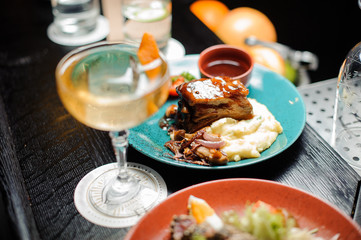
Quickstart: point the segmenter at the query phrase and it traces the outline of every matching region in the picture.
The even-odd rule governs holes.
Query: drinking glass
[[[172,10],[171,0],[121,0],[122,7],[122,13],[124,21],[123,24],[123,28],[124,38],[128,40],[136,41],[140,42],[142,37],[145,32],[152,34],[157,42],[157,44],[162,51],[164,50],[171,36]]]
[[[62,45],[71,46],[78,46],[95,42],[104,39],[109,32],[108,21],[100,13],[100,7],[99,0],[51,0],[52,10],[54,21],[49,26],[47,30],[47,35],[52,41]]]
[[[128,129],[138,125],[144,121],[161,107],[168,97],[169,80],[168,65],[162,54],[158,59],[146,65],[141,65],[137,58],[138,45],[125,41],[115,43],[101,42],[78,48],[67,54],[59,63],[56,69],[56,81],[58,93],[63,104],[70,114],[76,119],[89,127],[104,131],[109,131],[117,162],[118,167],[101,169],[104,165],[87,174],[83,179],[87,182],[81,190],[85,192],[83,201],[90,204],[91,208],[109,217],[126,217],[139,216],[155,205],[162,193],[158,187],[151,188],[141,180],[146,179],[151,170],[139,168],[131,170],[127,163]],[[160,178],[151,178],[152,182]]]
[[[341,67],[338,78],[335,104],[333,120],[333,128],[331,140],[331,144],[342,157],[356,170],[361,173],[361,41],[353,48],[349,52]]]

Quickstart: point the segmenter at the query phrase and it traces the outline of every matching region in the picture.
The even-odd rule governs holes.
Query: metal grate
[[[328,143],[332,143],[331,142],[332,120],[334,111],[334,107],[337,83],[337,78],[328,80],[312,84],[300,86],[298,89],[303,98],[306,107],[307,121]]]
[[[308,124],[312,127],[331,145],[332,121],[333,117],[335,100],[337,84],[337,77],[332,79],[323,81],[307,85],[298,86],[298,90],[302,96],[306,107],[306,119]],[[357,169],[354,170],[361,175],[361,171]]]

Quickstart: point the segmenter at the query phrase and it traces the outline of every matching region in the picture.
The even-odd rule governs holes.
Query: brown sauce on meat
[[[247,96],[249,91],[241,82],[237,80],[233,80],[226,76],[222,76],[209,79],[208,78],[204,78],[184,84],[178,87],[178,92],[180,95],[181,99],[186,98],[190,100],[186,101],[191,105],[197,102],[204,101],[205,104],[209,102],[204,100],[213,100],[225,98],[229,98],[233,96],[237,96],[236,99],[240,96]]]

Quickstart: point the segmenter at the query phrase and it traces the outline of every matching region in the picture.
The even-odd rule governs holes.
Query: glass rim
[[[133,41],[124,40],[114,41],[108,41],[104,40],[106,41],[102,41],[86,45],[78,47],[65,54],[58,63],[55,70],[56,86],[62,88],[62,90],[67,92],[71,91],[61,80],[61,72],[66,66],[67,61],[75,56],[88,51],[102,47],[106,46],[110,46],[123,45],[121,44],[132,46],[138,48],[140,43]],[[101,97],[102,101],[105,101],[109,103],[115,103],[119,101],[133,101],[137,99],[140,99],[147,95],[151,94],[166,83],[169,79],[169,67],[167,59],[161,51],[159,51],[160,59],[166,63],[166,68],[164,74],[160,77],[160,81],[155,84],[147,91],[142,94],[127,95],[126,97],[122,96],[116,97]]]

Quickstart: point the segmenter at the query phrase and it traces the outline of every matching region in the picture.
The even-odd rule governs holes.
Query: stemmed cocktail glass
[[[129,129],[140,124],[159,109],[164,103],[168,97],[169,77],[167,62],[162,55],[150,63],[145,65],[140,64],[137,56],[138,46],[128,42],[121,42],[115,43],[102,42],[74,49],[62,59],[56,68],[56,81],[59,96],[65,107],[72,116],[89,127],[104,131],[109,131],[118,164],[113,163],[102,166],[87,174],[78,185],[74,195],[76,207],[83,216],[94,223],[110,227],[120,227],[133,225],[143,214],[166,196],[166,189],[163,179],[153,170],[143,165],[132,163],[130,167],[126,159]]]

